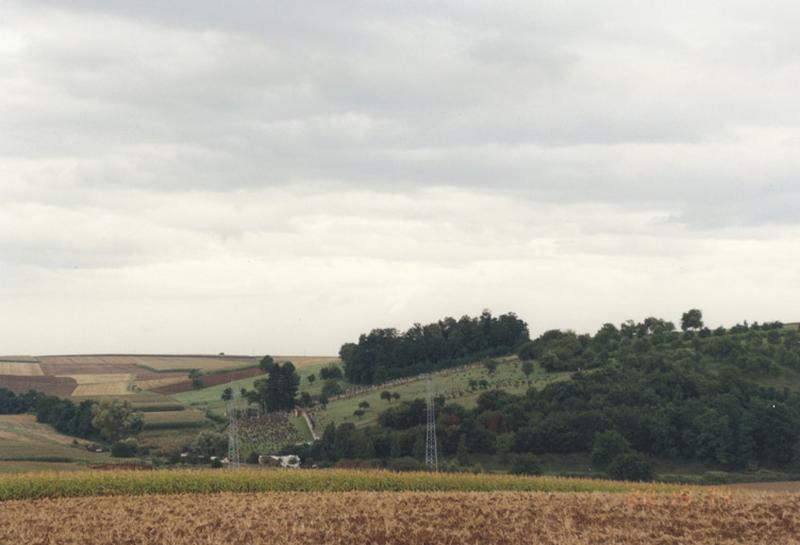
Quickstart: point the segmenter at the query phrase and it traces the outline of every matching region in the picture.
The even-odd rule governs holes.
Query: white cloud
[[[675,2],[657,5],[623,2],[320,3],[316,6],[263,2],[5,2],[0,23],[0,229],[0,352],[207,351],[330,352],[372,325],[398,325],[466,312],[516,310],[538,330],[557,326],[593,329],[604,321],[658,314],[674,319],[685,306],[704,306],[711,322],[794,318],[798,238],[800,110],[794,97],[800,81],[795,24],[800,11],[790,2]]]

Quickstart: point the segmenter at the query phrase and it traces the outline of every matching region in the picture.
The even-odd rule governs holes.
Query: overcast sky
[[[128,352],[335,354],[342,343],[375,326],[399,327],[467,313],[515,311],[529,323],[533,335],[554,327],[593,332],[603,323],[654,315],[678,321],[682,310],[699,306],[712,326],[747,320],[800,320],[800,8],[795,1],[587,1],[454,2],[140,0],[0,1],[0,354]]]

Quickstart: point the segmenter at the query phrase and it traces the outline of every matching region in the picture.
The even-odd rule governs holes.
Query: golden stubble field
[[[17,376],[43,376],[44,374],[39,364],[35,363],[18,362],[0,361],[0,375]]]
[[[176,495],[64,498],[0,503],[0,543],[79,545],[147,545],[354,544],[529,544],[574,545],[602,544],[709,545],[743,544],[756,545],[791,545],[800,543],[800,496],[791,494],[768,494],[745,492],[694,492],[667,494],[630,493],[622,494],[595,493],[441,492],[274,492],[246,494],[236,493]]]

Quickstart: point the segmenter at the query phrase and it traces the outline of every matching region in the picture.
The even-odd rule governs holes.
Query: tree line
[[[103,440],[114,443],[138,433],[143,428],[143,419],[140,412],[134,411],[129,402],[117,399],[97,401],[85,400],[77,404],[70,400],[44,394],[33,390],[19,395],[5,388],[0,388],[0,414],[14,414],[35,413],[37,422],[48,424],[63,434],[90,440]]]
[[[527,325],[512,312],[495,317],[487,310],[477,317],[464,316],[458,320],[450,317],[426,325],[416,324],[403,333],[391,328],[374,329],[369,333],[360,335],[357,343],[345,343],[340,350],[340,356],[343,363],[345,376],[350,382],[360,384],[372,384],[456,366],[479,358],[511,353],[530,338]]]

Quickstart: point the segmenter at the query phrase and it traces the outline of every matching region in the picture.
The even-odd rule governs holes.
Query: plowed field
[[[698,493],[652,495],[588,493],[431,493],[405,492],[279,493],[82,498],[5,502],[0,509],[0,543],[99,545],[175,545],[328,544],[515,544],[583,545],[594,544],[792,545],[800,543],[800,495],[739,493],[728,495]]]
[[[251,367],[232,371],[214,373],[200,376],[204,388],[228,383],[234,381],[261,375],[265,373],[258,367]],[[161,394],[170,395],[193,390],[192,381],[187,379],[185,374],[181,380],[172,380],[168,383],[153,387],[152,385],[146,388],[140,385],[144,389],[148,389]]]
[[[77,386],[77,382],[73,378],[65,377],[43,376],[19,376],[5,375],[0,377],[0,387],[6,388],[18,394],[26,393],[30,390],[35,390],[50,395],[61,396],[65,397],[71,395]]]

